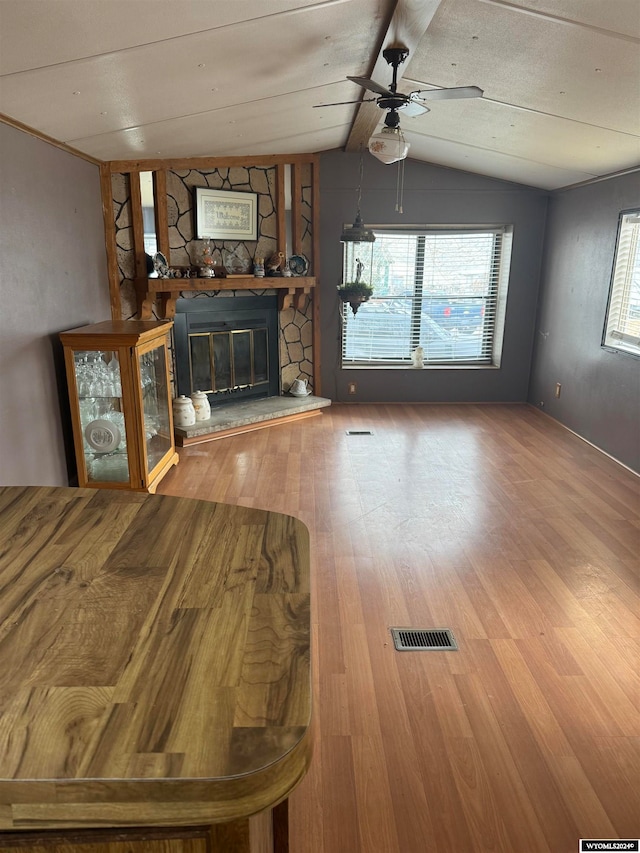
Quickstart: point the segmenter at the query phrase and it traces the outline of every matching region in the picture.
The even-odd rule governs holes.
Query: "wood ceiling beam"
[[[383,85],[391,81],[392,70],[383,56],[383,49],[394,46],[404,46],[410,50],[409,59],[398,68],[398,83],[402,77],[403,68],[407,66],[411,57],[434,16],[442,0],[398,0],[394,13],[373,69],[369,78]],[[366,147],[370,138],[384,114],[375,102],[366,102],[358,106],[345,148],[347,152],[359,151],[362,147]]]

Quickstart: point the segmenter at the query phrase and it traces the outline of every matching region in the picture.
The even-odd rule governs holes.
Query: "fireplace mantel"
[[[140,320],[154,319],[152,311],[154,301],[158,301],[158,319],[173,319],[176,311],[176,301],[183,291],[256,290],[274,289],[278,291],[278,306],[280,311],[290,307],[301,308],[305,298],[316,285],[316,278],[299,276],[289,277],[273,277],[257,278],[253,276],[232,276],[224,278],[190,278],[186,279],[152,278],[137,280],[136,287]]]

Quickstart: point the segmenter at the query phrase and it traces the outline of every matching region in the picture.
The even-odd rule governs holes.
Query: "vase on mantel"
[[[203,240],[202,265],[200,266],[199,273],[200,277],[215,277],[214,264],[211,249],[210,240]]]

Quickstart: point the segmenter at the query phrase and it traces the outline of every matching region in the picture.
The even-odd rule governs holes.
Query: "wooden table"
[[[272,850],[270,819],[275,816],[276,849],[287,849],[286,798],[306,772],[311,756],[310,716],[311,712],[308,532],[300,521],[277,513],[188,499],[113,491],[38,487],[0,487],[0,829],[15,831],[2,834],[0,847],[27,841],[27,833],[56,830],[61,841],[78,843],[80,828],[142,827],[114,839],[139,837],[149,851],[149,838],[206,837],[205,850]],[[88,841],[110,836],[92,829]]]

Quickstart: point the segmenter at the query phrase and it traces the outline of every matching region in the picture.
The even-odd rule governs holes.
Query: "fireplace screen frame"
[[[176,314],[174,318],[174,342],[175,374],[177,393],[189,396],[197,390],[205,391],[212,406],[232,402],[280,395],[279,330],[277,296],[244,297],[225,296],[194,299],[179,298],[176,303]],[[250,346],[250,358],[251,380],[246,382],[233,383],[233,373],[230,387],[223,389],[209,388],[193,387],[192,380],[193,368],[191,360],[192,353],[191,338],[214,335],[228,335],[230,343],[235,335],[248,333],[250,340],[255,339],[255,333],[262,330],[266,332],[266,345],[267,377],[265,381],[251,381],[255,378],[253,361],[254,347]],[[208,349],[210,356],[211,377],[215,376],[216,366],[212,351],[214,339],[210,337]],[[230,368],[233,364],[233,346],[229,346]]]

